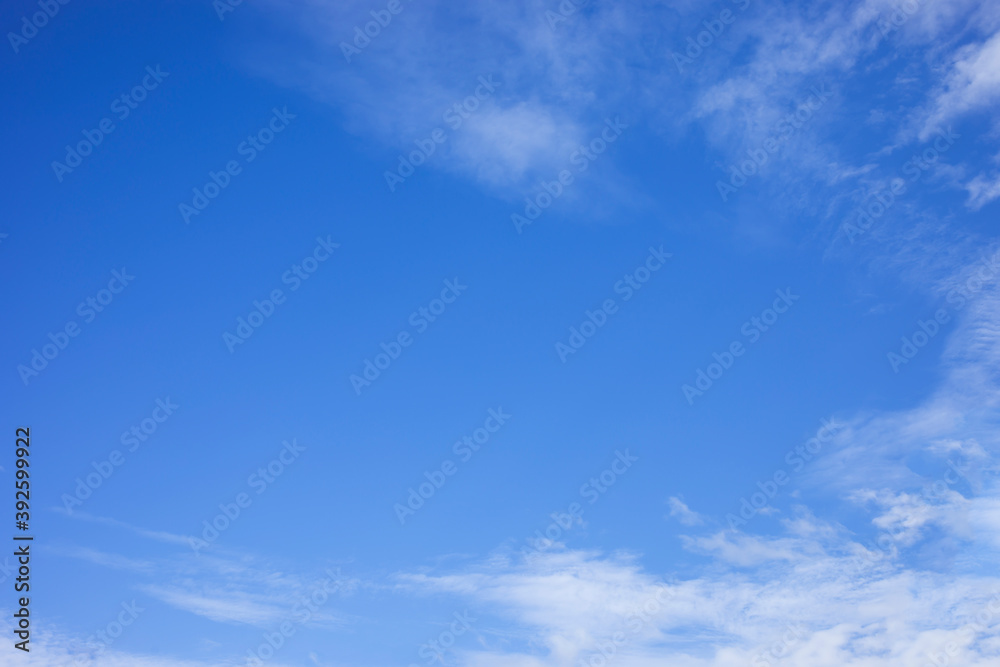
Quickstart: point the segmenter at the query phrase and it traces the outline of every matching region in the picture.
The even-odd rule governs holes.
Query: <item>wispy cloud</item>
[[[154,558],[137,559],[75,546],[56,550],[59,555],[83,560],[107,568],[130,571],[145,578],[134,584],[136,590],[180,610],[217,622],[241,624],[267,628],[290,617],[293,611],[315,587],[317,582],[330,577],[327,573],[285,572],[250,555],[221,550],[213,554],[192,554],[186,538],[159,531],[146,530],[111,518],[75,512],[65,516],[78,520],[99,523],[131,532],[152,541],[186,547],[178,553],[164,553]],[[330,628],[343,628],[348,618],[331,608],[309,614],[309,624]],[[337,574],[337,595],[350,595],[359,585],[361,580]]]
[[[82,511],[69,512],[61,507],[54,507],[53,511],[69,518],[124,529],[141,537],[165,543],[189,546],[189,538],[184,536],[172,534],[167,532],[147,530],[112,518],[96,516]]]
[[[966,113],[994,107],[1000,98],[1000,32],[996,32],[984,42],[969,44],[957,50],[948,66],[948,73],[939,90],[934,95],[919,135],[921,140],[926,140],[931,133]]]
[[[701,525],[704,521],[700,514],[691,510],[683,501],[676,497],[671,496],[668,500],[668,504],[670,509],[669,516],[674,517],[683,524],[688,526]]]
[[[946,371],[938,391],[913,409],[849,418],[824,455],[803,475],[805,496],[859,510],[866,518],[851,525],[822,517],[804,505],[793,505],[773,534],[718,529],[719,522],[704,522],[677,497],[668,499],[672,514],[688,527],[702,526],[700,534],[679,536],[684,548],[703,559],[698,575],[681,577],[644,568],[641,556],[559,548],[530,561],[498,556],[457,571],[400,575],[404,590],[457,596],[519,629],[516,642],[497,640],[482,650],[466,650],[458,654],[462,665],[564,665],[613,651],[615,663],[632,667],[660,664],[711,667],[754,664],[825,665],[921,667],[951,646],[956,664],[984,667],[1000,658],[1000,646],[987,640],[1000,628],[1000,581],[991,565],[1000,551],[1000,495],[996,477],[999,446],[995,422],[1000,364],[1000,319],[995,288],[981,291],[953,325],[942,362]],[[967,273],[961,270],[943,288]],[[767,653],[780,644],[780,655]]]

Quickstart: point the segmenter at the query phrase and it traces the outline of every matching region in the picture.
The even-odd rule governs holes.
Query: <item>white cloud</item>
[[[416,592],[453,595],[498,618],[514,637],[459,652],[460,664],[470,666],[587,664],[591,657],[613,649],[615,665],[638,667],[667,664],[694,667],[778,664],[794,667],[924,667],[955,643],[951,664],[985,667],[1000,659],[1000,578],[991,565],[1000,553],[1000,488],[996,476],[1000,443],[995,426],[995,409],[1000,397],[1000,289],[987,285],[954,318],[942,362],[945,372],[940,388],[913,409],[850,418],[803,478],[808,495],[863,512],[868,518],[854,527],[820,516],[800,505],[781,522],[777,536],[709,528],[706,534],[680,537],[684,547],[704,560],[697,572],[680,577],[643,568],[640,556],[561,548],[527,561],[499,556],[459,572],[401,576],[404,587]],[[963,283],[978,266],[969,266],[939,286],[945,291]],[[685,518],[692,511],[678,498],[669,499],[672,515]]]
[[[765,653],[780,649],[780,663],[793,667],[922,667],[953,642],[959,651],[954,664],[985,667],[1000,659],[1000,579],[990,565],[1000,553],[1000,496],[995,473],[999,440],[994,426],[1000,368],[1000,310],[996,286],[985,285],[954,318],[943,357],[944,372],[940,387],[914,409],[849,418],[802,478],[809,497],[841,498],[868,517],[853,527],[801,506],[793,507],[775,536],[705,527],[702,534],[680,537],[682,545],[702,563],[681,576],[671,571],[652,572],[637,554],[575,550],[557,546],[528,560],[498,555],[460,570],[398,575],[396,594],[456,596],[492,620],[476,624],[481,646],[456,652],[460,665],[554,667],[588,661],[602,650],[614,652],[614,663],[626,667],[672,664],[693,667],[733,667],[776,658]],[[158,563],[171,582],[141,585],[139,590],[172,606],[215,621],[265,627],[282,619],[310,580],[255,565],[244,557],[203,555]],[[116,654],[99,663],[170,667],[194,664]],[[944,291],[965,284],[982,264],[961,270],[939,287]],[[692,518],[695,513],[676,497],[668,501],[674,516]],[[73,555],[114,568],[129,565],[80,552]],[[73,644],[66,639],[52,642],[51,655],[58,656]],[[119,526],[163,543],[160,533]],[[344,620],[331,611],[328,628]],[[57,658],[37,664],[60,665]]]
[[[955,53],[947,77],[932,103],[920,132],[920,140],[926,140],[935,130],[943,127],[965,113],[994,107],[1000,97],[1000,31],[984,42],[966,45]]]
[[[590,3],[551,29],[544,16],[561,5],[545,0],[409,4],[348,64],[340,46],[351,41],[355,27],[371,20],[368,2],[270,2],[259,7],[270,20],[286,20],[303,39],[247,54],[248,65],[283,86],[294,87],[336,107],[346,128],[392,151],[408,151],[441,122],[442,112],[471,93],[479,76],[493,74],[504,84],[438,151],[422,169],[452,171],[503,197],[517,200],[566,164],[569,153],[610,115],[619,114],[638,125],[662,129],[668,142],[694,130],[717,155],[720,176],[773,134],[780,121],[808,97],[811,86],[826,85],[838,92],[756,177],[772,194],[776,209],[816,213],[839,195],[829,189],[867,176],[879,146],[892,153],[948,118],[988,103],[995,88],[996,36],[984,43],[978,29],[986,30],[1000,22],[1000,12],[989,12],[973,0],[920,0],[901,28],[884,35],[880,27],[900,9],[898,0],[864,0],[828,6],[821,13],[789,3],[751,3],[745,13],[732,6],[737,19],[681,76],[670,57],[715,14],[698,3]],[[843,140],[843,122],[857,112],[855,100],[841,98],[846,91],[855,92],[859,78],[886,68],[904,55],[913,61],[885,90],[882,82],[862,113],[873,119],[892,119],[878,125],[886,135],[861,155],[853,155]],[[603,158],[599,188],[577,188],[561,202],[594,213],[602,198],[625,202],[639,199],[614,168],[615,158]],[[970,182],[970,206],[979,207],[994,195],[993,182]],[[822,183],[822,202],[809,189]],[[395,152],[385,169],[396,167]]]
[[[139,560],[82,547],[68,547],[56,551],[61,555],[116,570],[126,570],[149,579],[165,580],[171,583],[139,583],[134,586],[145,595],[183,611],[217,622],[242,624],[266,628],[299,615],[296,606],[319,588],[325,588],[330,598],[351,594],[359,585],[359,580],[339,574],[339,568],[311,574],[300,573],[292,574],[276,570],[269,563],[260,563],[250,556],[217,549],[197,554],[189,550],[188,539],[167,533],[142,529],[114,519],[77,512],[70,514],[60,512],[68,518],[104,524],[128,531],[150,540],[173,545],[184,544],[185,551],[154,559]],[[343,628],[347,622],[346,617],[335,610],[335,603],[309,613],[308,624],[331,628]]]
[[[454,134],[452,147],[453,167],[473,173],[480,181],[495,186],[521,182],[530,172],[549,171],[550,180],[560,168],[564,168],[572,148],[582,140],[572,120],[555,116],[553,109],[521,103],[503,109],[491,108],[473,117],[460,132]]]
[[[964,186],[968,193],[968,198],[966,204],[971,210],[978,210],[990,202],[1000,197],[1000,174],[995,174],[988,176],[982,172]]]
[[[765,565],[749,577],[732,570],[666,585],[627,559],[577,551],[550,554],[530,563],[510,563],[463,575],[419,578],[419,584],[429,591],[458,591],[513,622],[527,645],[538,640],[542,650],[465,650],[459,654],[461,665],[575,665],[613,647],[616,664],[631,667],[660,664],[718,667],[749,663],[788,635],[788,625],[795,626],[794,640],[785,643],[783,659],[791,666],[924,667],[927,652],[940,651],[952,639],[963,647],[962,665],[985,665],[1000,655],[999,647],[975,642],[999,628],[1000,614],[1000,578],[955,577],[927,572],[880,570],[870,574],[857,575],[854,556],[832,554],[816,541],[804,540],[793,548],[800,556]],[[996,610],[976,633],[962,633],[962,628],[992,601]],[[757,551],[774,551],[769,539],[746,537]]]
[[[342,42],[350,42],[355,26],[369,20],[367,4],[311,2],[306,5],[272,2],[271,9],[309,37],[296,54],[279,60],[248,57],[252,65],[280,84],[295,87],[343,109],[348,129],[369,135],[396,149],[411,147],[413,140],[426,136],[435,127],[447,128],[441,119],[444,111],[473,93],[479,76],[494,75],[503,85],[461,128],[449,132],[448,146],[453,160],[438,160],[428,166],[462,171],[490,188],[523,187],[568,159],[569,148],[586,138],[590,127],[599,127],[605,115],[624,112],[621,102],[635,73],[623,63],[624,50],[642,25],[620,6],[594,6],[586,13],[578,12],[552,30],[544,19],[545,11],[558,6],[538,0],[514,3],[410,4],[348,65],[340,50]],[[450,26],[476,26],[476,30],[454,29]]]
[[[0,662],[6,665],[17,665],[21,667],[246,667],[245,658],[209,662],[168,657],[147,655],[120,650],[113,645],[88,647],[79,638],[55,633],[50,629],[33,629],[29,653],[13,648],[12,642],[4,642],[0,650]],[[0,632],[9,637],[13,636],[13,627],[4,619],[0,624]],[[288,667],[277,659],[268,664],[272,667]]]
[[[668,500],[670,511],[669,515],[678,519],[682,524],[691,526],[704,524],[704,520],[698,513],[693,511],[680,499],[672,496]]]

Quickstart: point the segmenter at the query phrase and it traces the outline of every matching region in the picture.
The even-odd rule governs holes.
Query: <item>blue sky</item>
[[[168,667],[450,665],[474,667],[824,665],[872,666],[995,665],[1000,607],[996,428],[1000,258],[995,229],[1000,193],[1000,12],[995,4],[956,0],[793,2],[311,2],[35,3],[18,0],[3,7],[4,182],[0,272],[7,306],[2,387],[7,425],[32,427],[33,637],[29,655],[3,642],[3,664]],[[13,611],[11,560],[0,560],[6,637]],[[13,455],[6,457],[0,476],[13,487]]]

